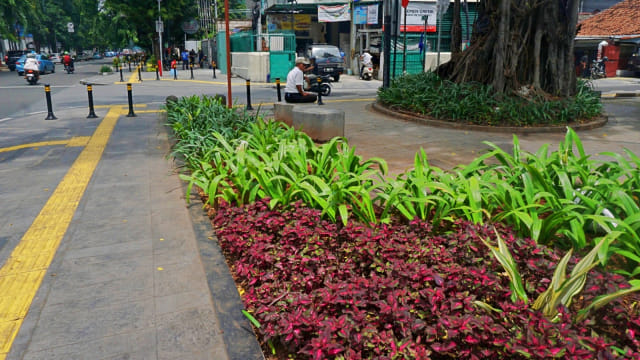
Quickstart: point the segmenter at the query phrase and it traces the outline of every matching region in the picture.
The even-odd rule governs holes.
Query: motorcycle
[[[307,77],[309,81],[310,85],[304,89],[307,91],[319,93],[323,96],[329,96],[331,92],[331,88],[330,84],[331,80],[330,75],[320,75],[320,76],[313,74],[309,74]],[[318,82],[318,78],[322,79]]]
[[[25,70],[25,78],[30,85],[36,85],[39,79],[39,75],[38,72],[31,69],[27,70]]]
[[[373,77],[373,67],[371,66],[365,65],[362,71],[361,78],[368,81],[372,79]]]
[[[67,74],[71,74],[74,73],[74,68],[73,64],[67,65],[65,63],[64,67],[64,71],[65,70]]]
[[[608,58],[607,57],[603,57],[600,61],[593,60],[590,70],[590,75],[591,79],[607,78],[605,64],[608,60]]]

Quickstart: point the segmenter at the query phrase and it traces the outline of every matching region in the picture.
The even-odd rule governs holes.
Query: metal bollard
[[[44,88],[45,86],[45,91],[47,104],[48,114],[45,120],[53,120],[57,119],[53,113],[52,109],[52,105],[50,91],[50,85],[45,83]]]
[[[189,64],[190,68],[190,75],[191,75],[190,79],[194,79],[193,70],[193,63],[191,63]]]
[[[131,61],[129,61],[128,64],[129,68],[129,72],[131,72],[132,71],[131,66]]]
[[[318,105],[324,105],[324,103],[322,101],[322,94],[321,96],[322,91],[321,86],[322,82],[322,79],[319,75],[317,78],[318,88]]]
[[[250,84],[250,80],[246,80],[247,99],[247,103],[246,110],[253,110],[253,108],[251,104],[251,99]]]
[[[89,116],[88,114],[87,118],[97,118],[97,115],[95,114],[94,107],[92,91],[92,86],[91,84],[87,84],[88,99],[89,107]]]
[[[156,80],[160,80],[159,75],[159,68],[157,65],[156,70]]]
[[[213,78],[216,79],[216,62],[214,61],[212,61],[213,74]]]
[[[138,79],[141,83],[142,82],[141,73],[141,66],[140,64],[137,68],[138,75]]]
[[[132,90],[132,86],[131,83],[127,83],[128,99],[129,108],[129,112],[127,115],[127,117],[136,117],[136,116],[133,109]]]
[[[281,103],[281,89],[280,78],[276,78],[277,97],[279,103],[280,101]]]
[[[120,82],[123,82],[122,66],[122,65],[121,63],[119,66],[120,78]]]

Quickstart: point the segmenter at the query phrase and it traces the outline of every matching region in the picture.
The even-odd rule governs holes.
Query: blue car
[[[40,74],[44,74],[48,72],[53,73],[55,72],[55,64],[50,60],[47,55],[40,54],[36,54],[36,60],[38,61]],[[17,70],[19,76],[24,76],[24,65],[27,58],[26,55],[22,55],[15,63],[16,67],[16,72]]]

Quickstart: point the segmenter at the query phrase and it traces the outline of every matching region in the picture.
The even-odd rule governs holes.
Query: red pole
[[[231,78],[231,59],[230,52],[231,54],[230,44],[229,21],[229,0],[224,0],[225,12],[225,26],[226,50],[227,84],[227,104],[228,108],[232,108]]]
[[[162,64],[161,60],[158,60],[157,62],[160,76],[164,76],[162,74],[163,69],[162,68]]]

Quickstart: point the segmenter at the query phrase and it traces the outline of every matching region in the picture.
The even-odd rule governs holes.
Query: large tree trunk
[[[462,37],[462,30],[460,16],[460,0],[455,0],[453,10],[453,18],[451,32],[451,51],[452,55],[459,53],[461,51]]]
[[[538,92],[542,91],[555,96],[569,97],[575,93],[575,81],[573,45],[576,29],[579,0],[481,0],[470,46],[463,52],[452,51],[451,61],[440,66],[437,71],[440,76],[456,82],[465,82],[474,81],[492,85],[497,92],[510,93],[526,87]]]

